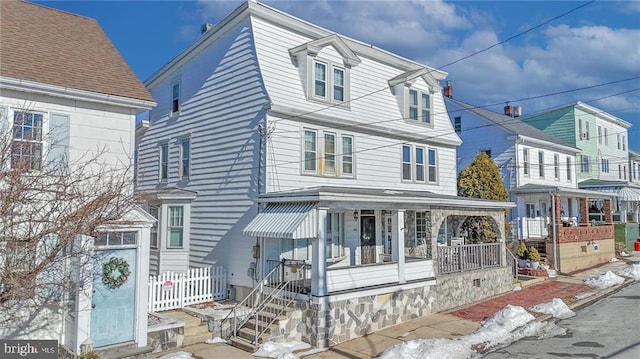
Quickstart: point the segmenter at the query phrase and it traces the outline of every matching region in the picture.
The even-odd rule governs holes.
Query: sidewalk
[[[585,279],[611,271],[614,272],[627,266],[629,262],[640,263],[640,252],[633,252],[631,256],[617,262],[610,262],[600,266],[567,275],[559,275],[555,278],[525,287],[521,290],[511,292],[476,303],[443,313],[439,313],[419,318],[378,331],[334,346],[322,352],[309,355],[304,358],[325,359],[341,359],[374,358],[393,345],[416,339],[439,338],[452,338],[470,334],[476,331],[484,319],[492,316],[508,304],[520,306],[526,309],[534,305],[550,301],[554,298],[561,298],[572,309],[587,305],[619,289],[630,282],[629,279],[621,285],[601,290],[595,290],[582,283]],[[178,349],[194,353],[194,357],[207,358],[256,358],[245,352],[225,344],[199,344]],[[574,295],[587,292],[596,292],[583,300],[576,300]],[[537,314],[537,320],[548,320],[548,316]]]

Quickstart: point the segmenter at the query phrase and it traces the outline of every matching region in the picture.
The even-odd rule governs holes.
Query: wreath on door
[[[103,264],[102,281],[105,286],[110,289],[116,289],[122,286],[127,280],[130,274],[129,265],[127,261],[121,258],[112,257],[109,261]]]

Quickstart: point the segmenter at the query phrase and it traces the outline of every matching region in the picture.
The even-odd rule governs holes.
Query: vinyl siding
[[[578,125],[575,118],[572,106],[551,111],[521,118],[522,121],[547,133],[569,144],[577,145],[577,138],[576,136]]]
[[[249,21],[245,20],[222,35],[217,41],[201,51],[196,57],[150,89],[159,105],[150,112],[151,126],[140,143],[140,189],[145,190],[156,190],[169,187],[176,187],[197,192],[197,197],[191,204],[190,232],[185,240],[189,240],[189,258],[191,266],[220,265],[228,267],[230,284],[252,286],[252,281],[247,275],[247,269],[252,261],[251,250],[253,239],[242,237],[242,230],[256,212],[254,203],[257,197],[258,159],[260,139],[258,125],[264,122],[265,110],[268,98],[263,86],[253,43],[253,35]],[[189,180],[178,179],[179,143],[184,136],[189,136],[191,145],[191,168]],[[180,79],[182,88],[182,106],[179,118],[169,118],[171,84],[174,79]],[[158,143],[169,142],[169,177],[166,184],[158,184],[159,165]]]

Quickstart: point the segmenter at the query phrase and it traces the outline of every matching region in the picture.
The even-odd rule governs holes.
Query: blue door
[[[95,347],[100,347],[134,340],[135,310],[135,289],[136,267],[136,249],[110,249],[97,251],[97,276],[94,275],[91,320],[91,331],[90,335]],[[128,263],[130,274],[126,280],[118,288],[111,288],[103,282],[104,275],[103,270],[104,264],[110,261],[114,262],[112,258],[122,259]],[[118,277],[120,273],[117,269],[111,272],[111,277]]]

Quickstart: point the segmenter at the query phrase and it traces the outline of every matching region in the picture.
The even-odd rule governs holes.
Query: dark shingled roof
[[[574,148],[576,147],[542,131],[522,121],[517,118],[513,118],[509,116],[474,106],[452,98],[445,97],[445,100],[453,103],[488,120],[512,133],[529,137],[568,147]]]
[[[97,22],[93,19],[21,1],[11,0],[0,0],[0,76],[105,94],[149,101],[153,101],[152,97],[116,49]]]

